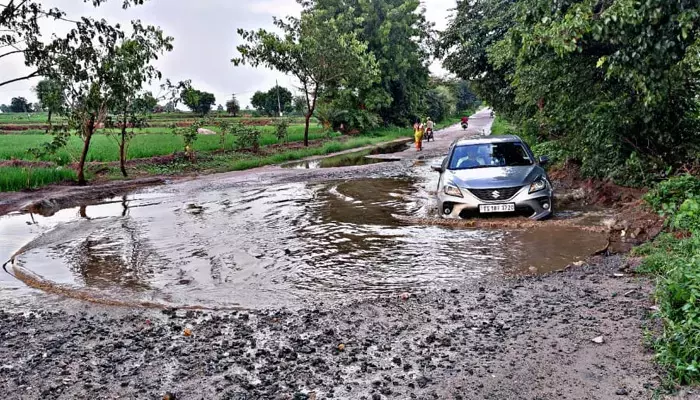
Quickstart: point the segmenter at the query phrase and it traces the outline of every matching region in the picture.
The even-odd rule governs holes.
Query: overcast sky
[[[97,18],[104,18],[110,22],[128,25],[130,20],[139,19],[146,24],[160,26],[166,34],[175,37],[174,50],[156,62],[164,77],[175,82],[191,78],[194,88],[214,93],[218,104],[223,104],[234,92],[243,106],[249,104],[249,99],[255,91],[270,89],[278,79],[280,85],[293,89],[296,84],[294,79],[283,74],[262,68],[234,67],[230,60],[237,54],[235,48],[241,41],[236,32],[238,28],[251,29],[263,28],[272,29],[272,16],[298,15],[300,9],[294,0],[150,0],[145,5],[125,10],[120,9],[121,0],[112,0],[98,9],[84,4],[81,0],[43,0],[42,4],[46,7],[56,6],[67,12],[69,17],[88,15]],[[428,19],[436,23],[437,30],[444,28],[451,9],[455,6],[456,0],[423,0]],[[12,97],[23,96],[35,103],[36,98],[31,89],[38,80],[28,80],[0,87],[0,103],[8,105]],[[7,56],[0,64],[0,81],[32,72],[23,65],[22,55],[12,58]],[[64,22],[45,22],[44,33],[63,32],[70,27]],[[445,74],[436,62],[431,69],[438,74]]]

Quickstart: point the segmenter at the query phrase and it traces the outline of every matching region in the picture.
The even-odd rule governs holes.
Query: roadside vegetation
[[[655,276],[658,282],[655,294],[658,310],[656,315],[662,322],[661,332],[653,336],[653,344],[658,362],[668,370],[672,379],[679,384],[691,384],[700,382],[700,292],[700,179],[691,175],[682,175],[661,183],[648,193],[645,199],[649,205],[661,214],[667,217],[668,232],[662,234],[653,242],[642,246],[634,250],[633,254],[645,257],[638,271]]]
[[[0,167],[0,192],[15,191],[26,189],[32,189],[51,184],[66,181],[74,181],[76,178],[76,172],[67,168],[51,168],[33,167],[29,168],[23,167]]]
[[[533,145],[548,143],[547,148],[580,165],[583,176],[601,179],[613,179],[616,183],[629,186],[648,186],[700,160],[699,80],[700,64],[700,7],[683,2],[659,0],[641,2],[621,0],[601,1],[570,0],[555,3],[539,0],[521,0],[515,1],[485,0],[476,2],[459,2],[453,19],[441,36],[437,55],[445,57],[444,67],[459,77],[470,81],[477,95],[493,107],[499,115],[517,126],[517,131]]]

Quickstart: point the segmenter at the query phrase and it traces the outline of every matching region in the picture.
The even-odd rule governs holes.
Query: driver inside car
[[[463,154],[458,154],[459,158],[456,164],[456,169],[468,169],[477,167],[482,166],[487,164],[487,157],[483,156],[481,149],[484,146],[465,146]]]

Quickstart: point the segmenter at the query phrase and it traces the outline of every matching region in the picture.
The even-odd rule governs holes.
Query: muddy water
[[[476,230],[405,223],[405,217],[433,216],[433,203],[429,189],[434,184],[428,179],[400,178],[396,179],[366,179],[317,183],[301,183],[228,189],[192,194],[187,198],[157,193],[143,194],[108,201],[102,204],[66,210],[33,224],[29,215],[15,215],[0,219],[0,237],[13,236],[14,241],[2,246],[16,250],[25,244],[9,271],[45,290],[83,298],[110,299],[129,304],[199,305],[207,307],[296,307],[309,302],[332,302],[356,296],[393,295],[400,293],[434,289],[468,281],[486,274],[536,273],[558,269],[600,248],[605,241],[603,235],[571,229],[546,226],[528,231]]]
[[[377,147],[373,149],[352,152],[331,157],[326,157],[313,160],[307,160],[285,164],[284,163],[283,168],[302,169],[333,168],[352,166],[367,165],[379,163],[396,161],[400,158],[391,158],[391,154],[406,150],[410,146],[404,142],[399,142],[383,146]],[[369,156],[384,156],[382,157],[367,157]]]

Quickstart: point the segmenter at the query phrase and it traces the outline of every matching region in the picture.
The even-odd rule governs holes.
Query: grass
[[[222,172],[242,170],[303,159],[308,157],[325,155],[384,142],[404,137],[408,137],[412,134],[409,129],[395,128],[380,128],[363,135],[345,140],[336,139],[327,142],[320,146],[298,149],[281,151],[275,154],[262,156],[248,153],[232,152],[221,154],[199,154],[196,162],[192,163],[182,160],[162,165],[145,165],[134,167],[141,173],[165,175],[173,175],[191,172]],[[118,172],[115,168],[110,176],[115,179],[120,179]]]
[[[146,128],[145,133],[139,133],[130,141],[128,155],[129,159],[144,158],[166,155],[183,150],[183,139],[161,128]],[[18,159],[23,160],[35,160],[34,156],[29,151],[34,148],[39,148],[42,144],[50,142],[53,137],[46,135],[17,134],[19,135],[0,135],[0,160]],[[103,134],[98,134],[93,137],[88,155],[88,161],[98,161],[102,162],[119,161],[118,148],[116,138]],[[52,154],[41,157],[41,161],[52,161],[62,166],[78,160],[83,144],[78,137],[72,135],[67,146]],[[194,146],[196,151],[205,152],[217,150],[221,148],[219,135],[200,135]],[[263,132],[260,139],[261,146],[267,146],[278,142],[275,136],[275,127],[257,127]],[[303,140],[303,126],[294,125],[289,128],[288,140],[293,143]],[[327,137],[320,127],[313,126],[310,130],[310,139],[314,140]],[[232,135],[227,135],[225,148],[232,149],[236,137]]]
[[[32,189],[58,182],[77,179],[74,171],[70,169],[54,168],[33,168],[11,167],[0,167],[0,192],[16,191],[26,189]]]
[[[355,137],[341,137],[337,134],[327,135],[319,126],[311,126],[310,140],[327,139],[323,144],[306,148],[292,149],[281,147],[271,154],[269,149],[262,155],[233,151],[235,137],[231,134],[226,137],[224,152],[218,152],[221,148],[219,135],[200,135],[194,145],[197,156],[196,162],[181,158],[166,164],[139,164],[129,167],[131,176],[158,174],[174,175],[191,172],[220,172],[240,170],[297,160],[313,156],[319,156],[393,140],[402,137],[411,137],[411,129],[393,127],[376,129]],[[0,169],[2,175],[1,190],[6,191],[34,188],[56,182],[75,179],[75,173],[70,169],[35,168],[31,169],[10,167]],[[183,151],[183,139],[162,128],[148,128],[131,139],[129,147],[129,159],[146,158]],[[35,160],[29,149],[37,148],[53,139],[49,134],[24,134],[0,135],[0,160]],[[115,137],[101,133],[93,137],[88,158],[89,162],[95,161],[104,162],[118,161],[118,147]],[[66,146],[54,154],[42,156],[41,160],[55,162],[61,166],[77,161],[83,144],[77,136],[71,136]],[[255,127],[262,132],[260,142],[262,147],[278,144],[274,126]],[[291,125],[288,131],[288,142],[298,142],[303,140],[303,125]],[[106,173],[107,179],[122,179],[117,167],[109,166]],[[105,177],[104,166],[100,175]]]
[[[517,127],[508,121],[500,115],[496,115],[492,126],[491,133],[493,135],[502,135],[517,134]]]
[[[653,242],[642,246],[634,250],[633,255],[645,257],[638,271],[655,276],[657,280],[655,298],[659,309],[656,316],[662,323],[661,331],[651,337],[657,362],[668,370],[670,379],[676,384],[700,384],[700,178],[688,176],[676,177],[661,183],[645,197],[647,202],[659,212],[666,216],[670,232],[661,235]]]

